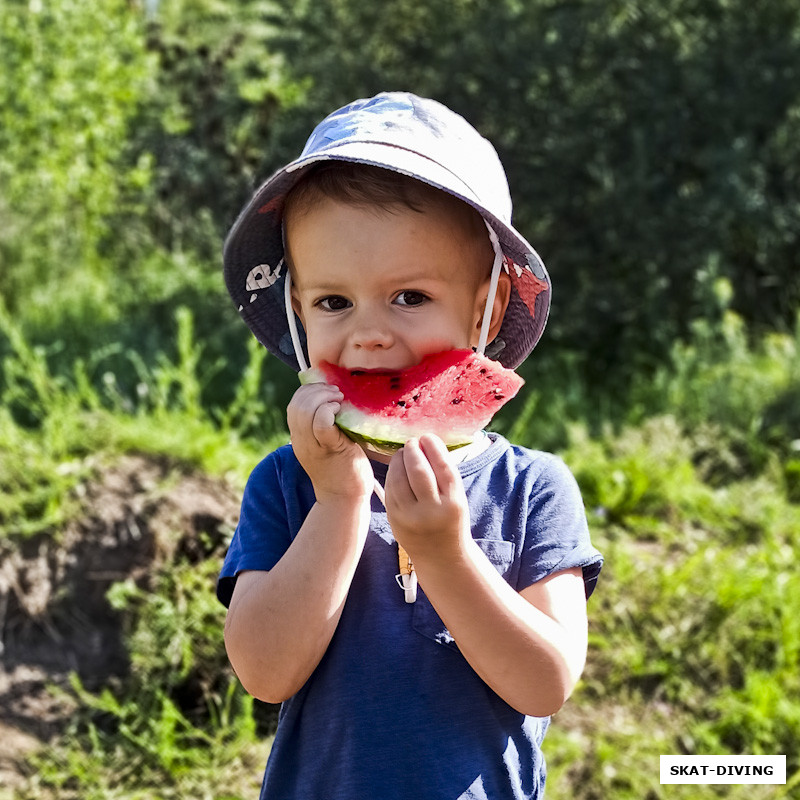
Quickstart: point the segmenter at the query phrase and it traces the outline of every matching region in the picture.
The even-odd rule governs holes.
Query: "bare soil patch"
[[[74,710],[67,696],[49,689],[66,686],[71,672],[76,672],[87,689],[94,690],[114,676],[125,676],[128,667],[119,618],[105,597],[114,582],[131,579],[146,587],[149,574],[161,563],[182,555],[199,561],[210,549],[222,548],[235,523],[239,510],[239,496],[222,481],[186,471],[163,459],[135,455],[122,457],[79,488],[83,513],[62,530],[25,538],[0,540],[0,785],[12,787],[21,779],[22,760],[27,753],[58,736]]]

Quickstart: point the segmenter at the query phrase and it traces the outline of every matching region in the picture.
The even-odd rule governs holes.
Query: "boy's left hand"
[[[468,504],[460,475],[448,457],[448,451],[440,438],[427,434],[409,441],[391,458],[385,484],[387,517],[397,542],[404,547],[414,561],[449,559],[456,555],[463,543],[471,538]]]

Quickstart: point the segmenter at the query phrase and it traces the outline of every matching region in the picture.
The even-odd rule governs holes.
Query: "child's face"
[[[311,207],[287,220],[287,249],[293,272],[293,304],[307,335],[310,364],[314,366],[323,360],[350,369],[399,370],[417,364],[426,354],[477,345],[493,256],[487,233],[484,240],[467,230],[463,216],[450,206],[432,202],[422,213],[402,206],[389,211],[360,207],[324,197]]]

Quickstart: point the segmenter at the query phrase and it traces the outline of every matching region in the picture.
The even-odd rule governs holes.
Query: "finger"
[[[405,443],[404,450],[404,464],[409,485],[415,497],[419,500],[437,499],[439,495],[439,490],[435,474],[425,454],[421,448],[418,439],[412,438]]]
[[[387,503],[403,508],[417,501],[408,482],[404,460],[405,456],[404,448],[400,448],[390,459],[385,484]]]
[[[295,394],[295,396],[300,404],[304,406],[313,406],[332,399],[340,400],[344,398],[339,388],[333,385],[321,383],[316,383],[299,387]]]
[[[440,494],[450,496],[460,483],[460,476],[452,462],[448,451],[443,441],[437,436],[430,434],[423,434],[419,440],[419,447],[426,458],[435,478]]]
[[[314,411],[312,421],[312,432],[315,438],[321,446],[330,447],[339,444],[342,433],[335,425],[335,416],[340,409],[340,403],[336,402],[326,402],[316,407]]]
[[[337,402],[343,399],[342,393],[335,387],[325,384],[312,384],[299,387],[294,394],[287,410],[290,424],[294,421],[299,421],[304,417],[310,421],[321,404],[333,401]]]

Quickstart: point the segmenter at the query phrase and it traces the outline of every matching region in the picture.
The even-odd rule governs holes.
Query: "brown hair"
[[[481,243],[488,242],[488,234],[481,215],[469,205],[450,194],[409,176],[388,169],[360,163],[337,160],[329,160],[309,167],[299,181],[287,195],[283,211],[284,219],[290,214],[304,213],[312,209],[325,197],[350,205],[373,208],[378,212],[405,207],[419,213],[432,204],[439,204],[451,208],[464,222],[464,231]]]

